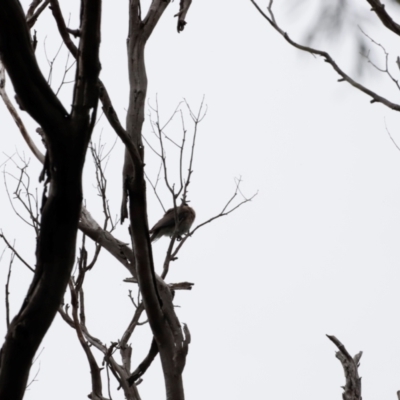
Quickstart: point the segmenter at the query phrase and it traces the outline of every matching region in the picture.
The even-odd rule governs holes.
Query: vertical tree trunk
[[[3,0],[0,6],[0,52],[2,60],[14,86],[20,104],[43,127],[47,149],[46,173],[50,183],[48,198],[43,196],[44,201],[41,220],[41,228],[38,240],[36,254],[37,262],[34,277],[20,311],[13,320],[8,330],[5,342],[0,353],[0,399],[19,400],[23,398],[33,358],[59,307],[69,280],[75,257],[76,238],[82,201],[82,172],[87,148],[95,120],[98,98],[98,77],[100,70],[99,55],[101,4],[101,0],[82,0],[81,37],[72,112],[68,114],[54,94],[41,73],[36,61],[22,8],[18,0]]]

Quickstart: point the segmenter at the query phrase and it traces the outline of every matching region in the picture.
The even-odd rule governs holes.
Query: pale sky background
[[[400,387],[400,178],[400,153],[387,134],[384,121],[399,144],[399,115],[381,105],[368,103],[370,99],[345,83],[337,83],[338,77],[330,66],[289,46],[258,14],[249,1],[193,1],[185,31],[177,35],[175,14],[180,3],[176,0],[169,7],[148,43],[146,55],[149,82],[148,97],[152,103],[157,95],[162,118],[166,119],[183,97],[196,110],[204,94],[209,112],[200,126],[190,197],[199,223],[219,212],[234,190],[234,178],[241,176],[245,195],[259,191],[258,196],[233,214],[201,229],[185,246],[171,269],[167,282],[190,281],[196,284],[191,292],[177,292],[178,316],[191,328],[192,340],[183,379],[187,399],[340,399],[345,381],[341,365],[334,355],[336,349],[324,334],[335,334],[353,355],[362,349],[361,369],[364,399],[394,399]],[[43,343],[41,354],[31,373],[40,371],[24,397],[28,400],[85,398],[90,392],[89,366],[74,332],[57,316]],[[119,339],[135,311],[126,294],[135,287],[121,281],[130,275],[104,251],[98,264],[86,277],[87,325],[92,334],[108,344]],[[101,75],[121,120],[125,119],[128,96],[126,63],[127,1],[104,1],[101,59],[103,68]],[[328,49],[347,72],[354,73],[356,52],[352,35],[359,35],[357,23],[396,57],[397,38],[379,25],[366,1],[353,2],[363,19],[353,24],[354,29],[318,42],[318,47]],[[1,228],[10,240],[16,239],[17,249],[34,265],[34,235],[13,213],[1,182]],[[293,11],[295,1],[276,1],[276,17],[293,38],[304,39],[311,16],[316,14],[317,0],[307,2]],[[17,151],[31,158],[32,187],[36,185],[40,168],[1,102],[2,151],[0,164]],[[60,43],[48,9],[38,24],[38,54],[45,77],[50,69],[43,57],[44,37],[49,58],[53,57]],[[111,207],[114,214],[120,210],[122,146],[118,140],[107,169]],[[17,260],[12,270],[10,302],[13,314],[19,309],[32,274]],[[164,386],[158,357],[138,387],[143,399],[164,399]],[[361,81],[396,102],[398,95],[394,85],[367,65]],[[95,196],[93,168],[87,157],[85,196],[89,211],[101,222],[100,200]],[[151,338],[146,327],[141,327],[132,339],[134,369],[147,353]],[[110,148],[116,137],[103,116],[96,127],[95,140],[101,135]],[[149,222],[152,226],[163,214],[149,187]],[[63,47],[54,67],[53,87],[57,89],[67,53]],[[158,272],[168,243],[165,238],[153,244]],[[6,252],[0,265],[0,282],[4,289],[10,255]],[[152,177],[157,173],[158,163],[148,150],[147,169]],[[116,237],[129,242],[126,223],[116,231]],[[61,89],[65,106],[69,108],[71,85]],[[21,113],[33,137],[40,143],[27,113]],[[2,338],[5,333],[4,304],[0,310]],[[383,66],[382,53],[374,50],[371,57]],[[148,116],[143,132],[151,137]],[[113,392],[113,399],[123,399],[123,392]],[[180,130],[174,127],[170,133],[180,139]],[[168,208],[172,200],[165,194],[164,202]],[[75,28],[76,15],[72,15],[71,26]],[[11,162],[6,171],[16,172]],[[8,91],[11,97],[13,88],[8,80]],[[77,10],[64,8],[64,15]],[[398,75],[398,68],[392,63],[393,73]]]

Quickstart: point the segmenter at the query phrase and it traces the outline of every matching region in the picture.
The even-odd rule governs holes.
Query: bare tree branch
[[[262,10],[255,0],[250,0],[259,12],[284,39],[294,47],[298,49],[324,58],[324,61],[331,65],[334,70],[342,77],[338,82],[346,81],[357,89],[372,97],[371,103],[380,103],[395,111],[400,111],[400,105],[392,102],[381,96],[359,83],[354,80],[344,72],[327,52],[318,50],[310,47],[299,44],[291,39],[287,33],[282,30],[277,23],[272,8],[273,0],[270,0],[267,10],[268,10],[269,16]]]
[[[27,24],[30,29],[33,27],[37,20],[40,15],[50,3],[50,0],[46,0],[39,6],[35,12],[36,7],[32,7],[35,3],[39,3],[43,0],[38,0],[40,1],[33,1],[28,11],[26,16]]]
[[[184,30],[184,28],[187,23],[185,19],[188,11],[191,4],[192,0],[180,0],[180,12],[173,16],[178,18],[177,29],[178,33],[179,33]]]
[[[10,292],[9,291],[9,287],[11,275],[13,260],[14,262],[15,253],[11,253],[10,261],[9,263],[9,267],[6,284],[5,287],[5,295],[6,315],[6,324],[8,330],[10,323],[10,315],[9,296]],[[1,259],[4,253],[4,250],[3,252],[0,259]]]
[[[386,74],[395,85],[400,91],[400,86],[398,80],[394,78],[389,69],[389,54],[386,50],[384,46],[374,40],[359,27],[359,28],[363,35],[367,37],[371,42],[377,46],[383,51],[385,58],[385,66],[384,68],[380,68],[370,59],[369,54],[362,54],[362,56],[366,58],[368,62],[369,63],[377,70],[381,72]]]
[[[31,138],[28,133],[23,122],[22,121],[17,111],[11,102],[6,92],[5,87],[5,69],[0,59],[0,94],[9,112],[14,120],[20,131],[25,141],[32,152],[41,163],[45,162],[44,161],[44,157]]]
[[[144,376],[144,374],[150,366],[154,360],[158,353],[158,347],[156,342],[154,338],[153,339],[150,348],[149,352],[145,358],[139,365],[133,373],[129,376],[127,380],[129,384],[130,385],[131,385],[138,381],[143,374]]]
[[[33,0],[30,5],[26,14],[26,18],[27,20],[32,17],[36,9],[40,4],[43,1],[41,0]]]
[[[375,12],[378,17],[381,21],[387,28],[393,32],[398,35],[400,35],[400,25],[396,23],[386,11],[385,7],[386,6],[379,1],[381,0],[365,0],[372,6],[371,11]]]
[[[58,0],[50,0],[51,8],[55,21],[56,21],[59,32],[66,46],[71,53],[74,57],[76,59],[78,55],[78,49],[71,39],[68,32],[59,4]]]
[[[16,250],[14,246],[10,244],[4,235],[2,231],[0,234],[0,238],[5,242],[7,246],[12,252],[27,268],[33,272],[35,272],[35,271],[20,255]]]
[[[100,370],[95,359],[91,350],[84,337],[83,333],[81,329],[80,322],[78,316],[78,309],[79,307],[77,293],[71,280],[69,285],[71,296],[72,313],[75,329],[80,343],[87,357],[90,366],[92,382],[92,388],[91,399],[97,400],[101,400],[105,399],[102,395],[102,382],[101,377]]]
[[[346,379],[346,383],[344,387],[343,400],[362,400],[361,391],[361,379],[358,373],[359,362],[362,355],[362,352],[357,353],[353,358],[351,356],[345,347],[335,336],[327,335],[328,338],[336,345],[339,350],[336,354],[337,359],[338,358],[342,365]]]
[[[36,251],[37,262],[34,276],[26,297],[19,312],[10,324],[1,352],[0,369],[0,398],[19,400],[23,397],[33,358],[58,309],[69,280],[74,261],[77,230],[82,201],[82,172],[86,150],[92,132],[98,98],[97,84],[100,67],[99,60],[100,0],[83,0],[81,18],[82,34],[71,118],[47,83],[37,64],[24,14],[20,3],[15,0],[3,0],[0,16],[0,51],[3,63],[13,84],[21,106],[38,122],[45,134],[48,156],[47,174],[51,189],[48,198],[45,194],[42,210],[41,228]]]
[[[65,122],[65,119],[68,114],[58,99],[52,91],[41,73],[36,61],[22,8],[18,1],[11,0],[6,0],[3,4],[3,11],[0,16],[0,50],[2,54],[2,61],[6,68],[19,99],[20,103],[43,128],[51,134],[54,126]],[[16,47],[20,50],[18,52],[14,51]]]

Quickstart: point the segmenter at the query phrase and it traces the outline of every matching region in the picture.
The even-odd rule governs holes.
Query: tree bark
[[[20,104],[42,127],[45,134],[48,163],[46,171],[50,185],[48,198],[44,193],[42,207],[41,228],[36,251],[37,264],[34,276],[26,297],[19,312],[10,324],[5,341],[0,353],[0,399],[19,400],[23,398],[33,358],[59,307],[69,280],[75,257],[76,239],[82,200],[82,172],[87,148],[95,120],[98,98],[98,77],[100,70],[99,59],[101,0],[86,0],[82,1],[81,27],[82,33],[79,49],[79,55],[72,113],[68,113],[54,94],[41,73],[35,58],[28,29],[21,5],[17,0],[4,0],[0,7],[0,52],[2,60],[14,86]]]
[[[146,17],[141,20],[140,2],[136,0],[131,0],[129,12],[128,63],[130,90],[126,132],[135,149],[127,148],[123,173],[124,187],[124,195],[121,212],[121,219],[127,217],[126,201],[129,197],[129,213],[131,228],[132,247],[135,257],[138,281],[149,323],[159,350],[165,382],[167,400],[184,400],[182,372],[178,366],[179,350],[182,344],[176,336],[176,326],[172,326],[177,320],[173,310],[172,297],[167,300],[161,300],[157,287],[149,231],[147,215],[146,188],[144,173],[144,153],[141,135],[144,118],[144,109],[147,87],[147,79],[144,58],[145,45],[153,30],[170,1],[153,0]]]

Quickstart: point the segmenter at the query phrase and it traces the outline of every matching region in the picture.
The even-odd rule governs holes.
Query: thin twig
[[[227,209],[237,195],[240,191],[240,187],[241,179],[237,179],[236,182],[236,186],[235,191],[231,198],[227,202],[220,213],[214,216],[203,222],[198,225],[184,237],[182,239],[179,244],[171,255],[171,260],[175,259],[179,251],[188,238],[192,236],[197,230],[206,225],[217,219],[230,214],[243,205],[253,200],[257,196],[258,192],[252,195],[251,197],[247,198],[242,195],[245,199],[232,208],[228,210]]]
[[[35,272],[35,271],[20,255],[16,250],[14,246],[10,244],[4,235],[2,231],[0,233],[0,238],[2,238],[4,242],[5,242],[7,246],[12,252],[27,268],[33,272]]]
[[[383,45],[377,42],[364,32],[360,26],[359,28],[363,35],[367,37],[372,43],[379,47],[380,47],[384,54],[385,58],[385,68],[381,68],[376,65],[369,57],[369,53],[365,55],[363,53],[362,56],[366,58],[368,62],[369,63],[377,70],[381,72],[386,74],[396,86],[400,91],[400,86],[398,80],[394,78],[389,69],[389,53],[388,53]]]
[[[384,119],[385,125],[386,130],[391,140],[397,149],[400,151],[400,147],[396,142],[392,136],[387,126],[386,119]]]
[[[10,315],[9,296],[9,287],[11,275],[12,265],[14,260],[15,254],[16,253],[11,253],[10,261],[9,263],[9,267],[6,284],[5,287],[5,294],[6,314],[6,324],[8,330],[10,323]],[[1,257],[2,257],[4,253],[4,249]]]

